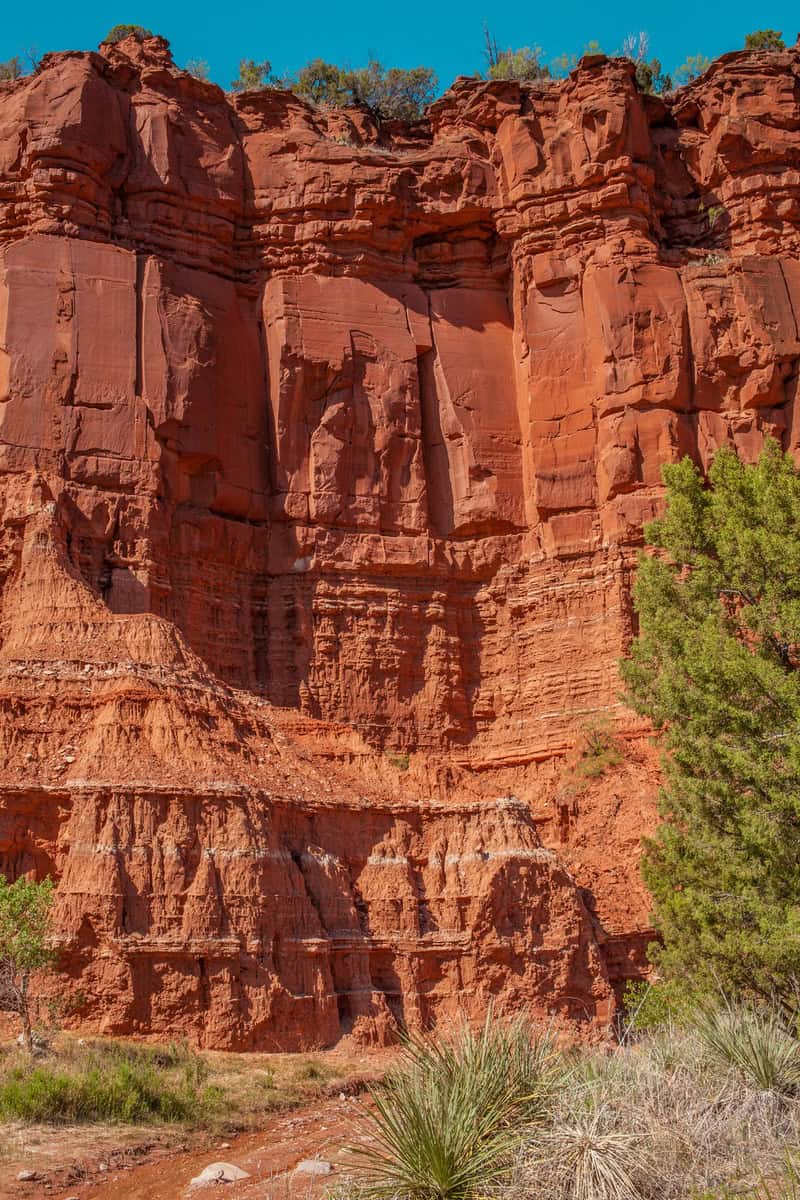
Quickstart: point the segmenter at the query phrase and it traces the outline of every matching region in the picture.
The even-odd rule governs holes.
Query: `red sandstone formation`
[[[382,1040],[398,1018],[418,1025],[497,1001],[581,1020],[608,1020],[621,983],[641,970],[648,906],[636,870],[639,834],[651,822],[656,755],[619,700],[616,663],[632,631],[630,580],[643,523],[659,506],[661,464],[689,453],[702,463],[725,441],[752,456],[768,430],[793,448],[800,339],[800,52],[728,55],[670,102],[638,92],[630,62],[593,57],[558,84],[458,81],[418,126],[376,125],[365,112],[317,112],[289,93],[270,90],[231,97],[175,68],[161,40],[47,56],[36,75],[0,86],[0,469],[2,473],[2,610],[0,614],[0,870],[57,876],[58,916],[72,1019],[107,1032],[188,1033],[207,1046],[293,1046],[333,1040],[344,1030]],[[569,786],[569,759],[582,721],[611,711],[628,751],[624,767],[582,791]]]

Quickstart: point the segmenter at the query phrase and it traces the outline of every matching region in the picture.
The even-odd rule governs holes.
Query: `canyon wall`
[[[565,80],[535,84],[459,79],[419,125],[377,124],[366,111],[315,110],[287,91],[228,94],[173,67],[166,43],[154,38],[87,53],[47,55],[35,75],[0,86],[0,870],[56,876],[62,975],[54,985],[70,1021],[112,1033],[187,1033],[203,1045],[293,1047],[333,1041],[343,1032],[384,1041],[401,1020],[417,1026],[496,1003],[602,1026],[626,981],[643,971],[649,908],[636,868],[639,835],[652,825],[657,766],[646,731],[620,703],[616,664],[636,626],[629,591],[643,524],[659,509],[661,465],[689,454],[703,466],[723,443],[752,458],[768,433],[795,450],[800,300],[800,52],[727,55],[669,100],[639,93],[629,61],[588,57]],[[579,787],[569,773],[583,725],[603,714],[626,754],[621,767]]]

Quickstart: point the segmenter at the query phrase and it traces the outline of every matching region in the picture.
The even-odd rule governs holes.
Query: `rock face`
[[[634,629],[629,588],[643,522],[659,508],[661,464],[689,454],[702,464],[725,442],[752,457],[768,432],[795,450],[800,304],[800,53],[729,54],[670,102],[638,93],[629,62],[590,57],[564,81],[543,85],[459,80],[418,126],[376,125],[366,112],[317,112],[289,93],[270,90],[233,97],[176,69],[160,39],[46,57],[36,75],[0,87],[0,870],[56,875],[69,1018],[107,1032],[188,1033],[204,1045],[292,1047],[333,1040],[344,1030],[381,1041],[399,1019],[417,1025],[496,1002],[602,1023],[612,1015],[615,991],[641,969],[648,905],[636,871],[639,834],[652,823],[655,762],[643,729],[619,705],[616,663]],[[581,791],[562,782],[582,721],[607,711],[628,751],[623,768]]]

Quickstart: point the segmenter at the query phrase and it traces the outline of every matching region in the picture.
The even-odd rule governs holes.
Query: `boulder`
[[[190,1189],[198,1189],[240,1181],[249,1177],[249,1173],[233,1164],[221,1161],[210,1164],[197,1176],[192,1179],[189,1185]]]

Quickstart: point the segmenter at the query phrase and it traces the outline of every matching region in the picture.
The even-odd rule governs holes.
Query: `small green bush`
[[[390,755],[388,759],[390,765],[399,771],[404,772],[408,771],[410,764],[410,759],[408,753],[401,753],[394,755]]]
[[[152,31],[138,24],[117,24],[111,28],[103,40],[102,44],[115,44],[128,37],[133,36],[140,42],[147,38],[155,36]]]
[[[580,757],[574,772],[580,777],[586,779],[598,778],[608,770],[620,764],[623,760],[623,755],[615,739],[611,723],[605,717],[595,717],[585,722],[581,728],[579,738]]]
[[[306,1060],[300,1064],[296,1074],[298,1079],[304,1081],[320,1081],[326,1079],[330,1073],[324,1062],[318,1059],[312,1058]]]
[[[713,229],[726,214],[726,208],[722,205],[709,205],[701,204],[699,210],[704,217],[709,229]]]
[[[672,1025],[683,1025],[688,1021],[696,1003],[696,999],[683,983],[673,980],[651,982],[639,980],[628,982],[623,997],[624,1018],[623,1023],[624,1031],[638,1033],[660,1029]]]
[[[542,48],[525,46],[515,49],[498,50],[495,60],[487,68],[487,78],[494,80],[515,80],[531,82],[551,78],[550,68],[542,60]]]
[[[763,29],[746,34],[744,48],[748,50],[755,50],[777,51],[785,49],[785,45],[781,32],[771,29]]]

